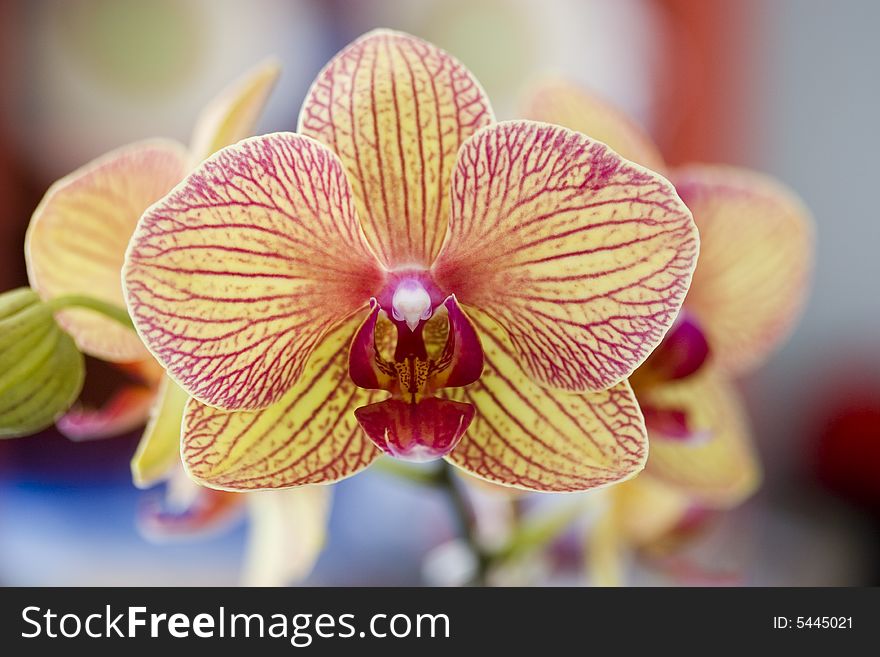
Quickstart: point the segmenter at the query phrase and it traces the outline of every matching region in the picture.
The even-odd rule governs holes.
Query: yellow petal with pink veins
[[[167,376],[160,382],[153,406],[151,418],[146,427],[131,463],[134,484],[140,488],[147,488],[165,479],[169,473],[180,461],[181,428],[185,406],[189,396]]]
[[[675,171],[672,178],[680,195],[693,212],[701,237],[701,257],[686,304],[688,309],[695,314],[708,338],[717,365],[730,372],[740,373],[756,367],[788,336],[801,312],[808,289],[813,257],[813,231],[810,213],[795,193],[770,177],[752,171],[726,166],[693,165]]]
[[[544,386],[572,392],[603,390],[625,379],[651,353],[674,321],[689,286],[697,255],[699,238],[690,213],[666,178],[620,158],[603,144],[562,127],[526,121],[500,123],[480,131],[463,146],[453,178],[452,209],[448,237],[434,267],[435,280],[465,305],[485,311],[506,330],[518,359],[536,382]]]
[[[380,453],[360,427],[353,411],[380,398],[386,393],[364,390],[355,386],[348,376],[348,347],[361,318],[354,318],[332,331],[315,351],[297,384],[276,403],[262,411],[224,413],[193,400],[189,402],[185,415],[183,437],[183,458],[189,474],[197,482],[213,488],[232,490],[252,490],[286,488],[307,484],[332,482],[352,475],[369,465]]]
[[[731,384],[710,367],[706,366],[693,376],[653,387],[640,395],[639,401],[658,408],[670,408],[684,410],[690,430],[699,436],[690,441],[666,437],[649,426],[650,452],[646,472],[705,506],[724,508],[738,504],[756,489],[760,480],[760,468],[752,445],[746,416],[737,392]]]
[[[249,520],[250,525],[245,557],[243,584],[247,586],[285,586],[302,580],[311,572],[324,545],[332,495],[332,486],[306,486],[292,490],[255,492],[247,495],[246,500],[250,509]]]
[[[30,285],[46,300],[64,295],[81,294],[119,305],[124,305],[120,276],[126,246],[142,213],[183,178],[185,172],[186,152],[177,143],[164,141],[145,141],[126,146],[97,159],[55,183],[48,191],[32,216],[26,239],[26,255]],[[58,321],[85,353],[107,360],[121,362],[140,360],[150,356],[141,342],[131,330],[100,314],[84,309],[65,309],[57,314]]]
[[[522,489],[551,492],[583,491],[628,479],[643,468],[647,454],[647,438],[640,410],[630,387],[625,381],[603,392],[574,394],[546,389],[536,384],[528,372],[521,367],[509,340],[502,329],[482,313],[467,309],[480,335],[484,351],[485,368],[479,381],[463,389],[444,390],[447,397],[472,404],[477,409],[473,421],[459,444],[446,459],[471,474],[492,482]]]
[[[549,79],[534,85],[526,95],[521,114],[524,118],[563,126],[582,133],[609,146],[621,156],[655,171],[663,173],[666,168],[663,158],[650,136],[625,113],[576,84],[562,79]]]
[[[193,167],[212,154],[222,148],[252,135],[253,129],[280,74],[280,63],[273,57],[262,62],[235,81],[205,106],[197,121],[192,140],[190,165]]]
[[[231,410],[264,408],[282,397],[298,379],[308,358],[329,330],[364,306],[379,286],[383,276],[358,223],[349,184],[339,158],[315,140],[287,132],[246,139],[222,150],[204,162],[172,192],[145,212],[130,243],[123,274],[128,308],[140,337],[174,380],[192,396],[210,405]]]
[[[334,57],[317,77],[301,109],[298,132],[320,139],[340,156],[352,181],[358,212],[369,242],[385,266],[429,266],[440,248],[447,227],[449,203],[449,181],[460,145],[479,128],[493,121],[491,107],[479,83],[461,63],[439,48],[406,34],[379,29],[360,38]]]

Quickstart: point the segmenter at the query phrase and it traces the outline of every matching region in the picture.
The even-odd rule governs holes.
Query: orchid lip
[[[358,387],[388,391],[392,397],[381,402],[358,408],[355,415],[362,428],[378,447],[391,456],[408,460],[425,461],[446,456],[458,443],[473,419],[475,410],[472,405],[440,398],[434,395],[440,388],[465,386],[477,380],[483,371],[483,352],[475,329],[452,294],[437,302],[439,290],[427,272],[412,271],[395,274],[377,298],[372,298],[369,314],[355,335],[349,353],[349,375]],[[396,342],[392,348],[387,338],[396,328]]]

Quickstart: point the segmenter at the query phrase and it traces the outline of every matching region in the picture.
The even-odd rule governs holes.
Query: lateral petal
[[[795,193],[770,177],[752,171],[726,166],[695,165],[674,171],[673,178],[678,192],[693,212],[701,237],[701,259],[685,304],[696,316],[708,337],[716,364],[729,372],[740,373],[758,366],[791,332],[805,302],[813,260],[813,231],[810,213]]]
[[[506,333],[483,313],[469,310],[468,314],[479,332],[484,349],[485,369],[479,381],[463,389],[448,389],[444,391],[450,398],[470,403],[476,408],[475,418],[459,444],[447,458],[453,464],[476,476],[492,482],[522,489],[549,492],[583,491],[625,480],[642,470],[647,456],[647,438],[641,413],[628,382],[623,382],[605,391],[585,394],[570,394],[540,387],[520,364]]]
[[[253,490],[287,488],[308,484],[332,482],[352,475],[366,467],[381,454],[361,429],[354,415],[354,410],[379,399],[384,393],[364,390],[355,386],[348,376],[349,345],[361,318],[355,317],[332,331],[314,352],[300,379],[278,402],[261,411],[224,413],[194,400],[189,401],[185,414],[182,452],[185,465],[191,477],[199,483],[214,488],[230,490]]]
[[[400,266],[429,266],[441,247],[448,220],[449,198],[448,185],[460,145],[478,129],[494,120],[490,104],[480,84],[462,64],[441,49],[407,34],[378,29],[361,37],[335,56],[319,74],[302,106],[298,132],[317,138],[339,154],[352,182],[359,216],[369,242],[384,265],[390,269]]]
[[[453,204],[447,241],[434,266],[435,279],[468,308],[479,307],[505,328],[520,362],[540,385],[575,392],[606,389],[626,378],[657,346],[675,318],[691,280],[698,249],[698,236],[690,213],[667,180],[643,167],[624,160],[601,143],[561,127],[523,121],[501,123],[481,130],[463,146],[453,178]]]
[[[192,396],[206,404],[231,410],[264,408],[282,397],[298,378],[311,352],[330,329],[366,304],[380,283],[382,274],[362,235],[343,166],[334,154],[310,138],[290,133],[278,133],[245,140],[222,150],[201,164],[183,183],[144,214],[129,245],[123,274],[128,306],[139,335],[175,381]]]
[[[26,237],[25,253],[31,286],[46,300],[69,294],[85,294],[120,306],[124,305],[120,274],[126,247],[141,214],[179,182],[185,174],[186,154],[182,146],[170,141],[151,140],[130,144],[96,159],[52,185],[33,214]],[[87,354],[109,361],[123,362],[146,359],[149,355],[137,335],[109,318],[86,309],[66,309],[57,314],[58,323],[74,337],[78,347]]]

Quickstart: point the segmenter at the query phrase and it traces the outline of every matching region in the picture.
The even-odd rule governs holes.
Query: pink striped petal
[[[224,412],[192,400],[187,405],[183,421],[182,456],[189,474],[196,482],[218,489],[247,491],[287,488],[309,484],[328,483],[353,475],[366,467],[381,454],[360,428],[354,414],[355,409],[379,400],[382,394],[357,388],[348,376],[348,353],[354,332],[360,323],[356,316],[333,330],[313,354],[299,381],[276,403],[260,411]]]
[[[485,369],[479,381],[463,389],[447,389],[444,394],[452,399],[471,404],[476,410],[475,418],[458,445],[447,458],[453,464],[476,476],[495,483],[522,489],[549,492],[567,492],[589,490],[625,480],[642,471],[647,457],[648,443],[642,416],[632,390],[626,382],[597,393],[574,394],[544,388],[536,384],[530,373],[521,367],[506,332],[481,312],[469,313],[481,337],[485,359]]]
[[[121,389],[99,408],[76,406],[58,420],[56,426],[60,432],[70,439],[77,442],[112,437],[125,433],[145,424],[155,399],[155,389],[138,385],[130,385]]]
[[[503,123],[481,130],[463,146],[453,178],[453,204],[448,238],[434,268],[435,279],[465,305],[480,308],[505,328],[521,363],[538,384],[570,391],[603,390],[627,377],[659,343],[674,320],[689,286],[696,259],[699,239],[690,213],[665,178],[624,160],[600,143],[561,127],[520,121]]]
[[[25,248],[30,284],[44,300],[71,294],[85,294],[120,306],[124,304],[120,273],[127,244],[142,213],[181,180],[185,173],[186,152],[175,142],[152,140],[128,145],[98,158],[52,185],[31,218]],[[131,330],[96,312],[82,309],[68,309],[58,313],[57,318],[62,327],[73,336],[79,348],[86,353],[108,361],[123,362],[147,359],[149,355],[140,340]]]
[[[340,156],[352,182],[358,211],[369,243],[389,270],[401,266],[429,266],[440,248],[447,228],[449,205],[449,181],[460,145],[479,128],[493,121],[488,98],[477,81],[463,65],[447,53],[410,35],[379,29],[360,38],[334,57],[318,76],[302,106],[298,131],[321,140]]]
[[[128,306],[137,329],[145,344],[184,390],[205,404],[227,409],[262,409],[283,396],[297,380],[310,354],[330,329],[365,305],[381,283],[381,273],[358,224],[350,187],[338,157],[314,140],[287,132],[241,141],[213,155],[171,193],[144,213],[129,247],[124,272]]]
[[[679,192],[692,211],[701,235],[701,260],[685,305],[699,320],[711,344],[715,363],[729,372],[740,373],[758,366],[791,332],[806,300],[813,259],[813,227],[809,211],[793,191],[771,178],[755,172],[726,166],[693,165],[674,172],[673,179]]]

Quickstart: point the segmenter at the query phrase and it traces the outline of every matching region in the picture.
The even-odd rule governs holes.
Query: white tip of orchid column
[[[429,319],[432,314],[431,300],[428,293],[419,281],[409,280],[400,283],[394,293],[392,300],[392,315],[395,320],[404,321],[411,331],[415,330],[420,321]]]

